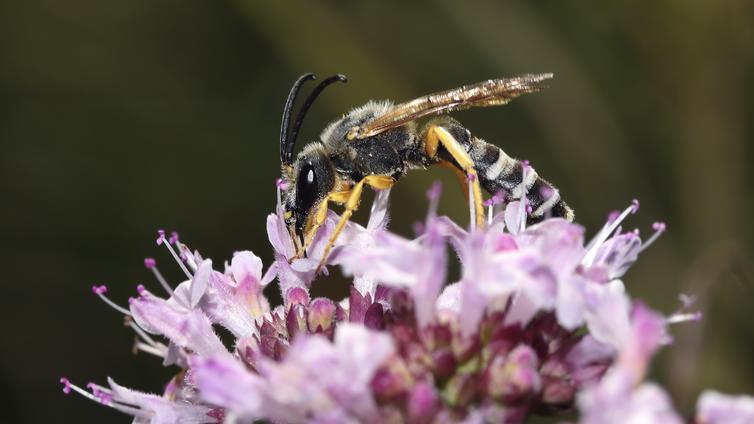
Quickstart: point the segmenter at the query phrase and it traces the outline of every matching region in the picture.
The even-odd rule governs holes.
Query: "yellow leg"
[[[317,274],[325,263],[327,258],[339,235],[352,215],[358,208],[364,185],[368,185],[375,189],[380,190],[390,188],[394,183],[394,179],[388,176],[376,175],[372,175],[366,177],[357,183],[349,192],[349,197],[345,203],[345,209],[341,217],[326,246],[316,272]]]
[[[450,154],[461,167],[468,177],[472,179],[472,193],[474,202],[476,219],[478,227],[483,227],[485,223],[481,189],[478,176],[472,160],[468,154],[453,136],[444,128],[436,125],[435,125],[429,128],[427,132],[425,144],[425,151],[430,158],[434,158],[437,152],[438,145],[441,144]]]
[[[344,190],[346,191],[341,191],[330,193],[327,198],[320,203],[317,208],[316,213],[311,216],[310,221],[306,227],[304,244],[301,248],[291,260],[303,257],[305,252],[311,244],[319,228],[324,222],[327,216],[328,204],[329,202],[333,202],[341,204],[345,202],[349,199],[352,190]]]

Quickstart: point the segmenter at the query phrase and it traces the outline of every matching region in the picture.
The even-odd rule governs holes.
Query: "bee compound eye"
[[[314,167],[312,163],[307,163],[302,166],[299,176],[298,180],[298,184],[299,188],[313,187],[316,186],[317,180],[316,172]]]
[[[308,162],[301,167],[297,181],[296,201],[298,209],[307,210],[313,206],[317,194],[318,182],[318,177],[317,172],[312,163]]]

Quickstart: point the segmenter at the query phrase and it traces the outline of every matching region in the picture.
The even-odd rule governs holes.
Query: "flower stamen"
[[[94,285],[96,286],[92,286],[92,292],[105,302],[109,306],[119,312],[125,315],[130,316],[131,314],[129,310],[120,306],[108,298],[105,294],[108,291],[107,286],[103,285],[98,286]]]
[[[618,217],[611,221],[609,220],[598,233],[589,243],[586,247],[587,252],[582,261],[582,264],[586,266],[591,266],[595,259],[599,248],[620,225],[625,218],[630,214],[636,213],[639,208],[639,203],[637,199],[634,199],[629,207],[626,208]]]
[[[180,258],[171,245],[170,241],[174,239],[172,235],[170,239],[165,238],[165,230],[158,230],[158,237],[156,241],[158,245],[164,244],[168,250],[180,267],[187,277],[188,279],[192,279],[192,275],[186,267],[182,260]],[[175,239],[177,242],[177,233],[172,233],[176,235]]]
[[[169,295],[174,298],[174,292],[172,288],[163,276],[158,269],[156,265],[156,261],[152,258],[145,258],[144,264],[147,269],[151,270],[153,274],[159,283],[167,293]]]
[[[656,241],[659,237],[666,229],[666,224],[662,222],[656,222],[651,226],[655,231],[649,239],[644,243],[639,251],[640,253],[646,249]]]

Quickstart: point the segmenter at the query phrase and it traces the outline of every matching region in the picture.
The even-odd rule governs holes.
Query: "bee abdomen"
[[[482,187],[492,194],[500,192],[504,194],[506,201],[520,200],[526,192],[526,201],[531,210],[528,221],[534,223],[550,217],[561,217],[571,221],[573,217],[573,212],[561,198],[558,190],[551,184],[539,176],[537,172],[530,166],[525,166],[523,162],[510,157],[500,148],[481,139],[474,137],[469,137],[467,141],[470,155],[475,165]]]

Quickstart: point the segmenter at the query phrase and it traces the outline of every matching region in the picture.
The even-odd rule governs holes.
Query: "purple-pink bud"
[[[286,328],[291,339],[302,333],[306,333],[307,328],[306,321],[306,309],[305,305],[298,303],[293,303],[286,315]]]
[[[542,396],[542,402],[546,404],[555,405],[570,405],[573,400],[576,389],[567,381],[560,379],[547,377],[544,382]]]
[[[416,384],[409,395],[408,404],[409,422],[416,423],[430,423],[435,415],[439,408],[439,396],[433,386],[424,382]]]
[[[457,364],[451,348],[442,348],[432,353],[431,357],[433,373],[437,379],[444,380],[452,376],[456,369]]]
[[[107,293],[108,290],[106,286],[104,285],[97,286],[95,285],[93,286],[92,287],[92,292],[97,295],[102,295],[106,293]]]
[[[632,211],[633,214],[635,214],[639,211],[640,205],[640,203],[638,199],[633,199],[631,203],[633,208]]]
[[[286,293],[285,297],[286,305],[290,306],[296,304],[308,305],[310,299],[307,290],[301,287],[290,287]]]
[[[372,303],[365,312],[363,322],[366,327],[372,330],[379,331],[385,329],[384,314],[384,309],[381,303]]]
[[[482,386],[491,397],[500,402],[511,403],[518,402],[539,392],[541,388],[541,378],[538,372],[538,357],[532,348],[526,345],[520,345],[515,348],[505,357],[498,355],[491,362],[483,374]]]
[[[144,286],[142,284],[138,284],[136,290],[137,288],[137,291],[140,296],[143,295],[146,290]]]
[[[413,378],[403,361],[394,357],[383,367],[377,370],[370,384],[372,391],[377,399],[385,401],[394,400],[401,397],[413,386]]]
[[[153,258],[145,258],[144,261],[144,266],[148,269],[153,269],[156,265],[156,260]]]
[[[333,328],[333,321],[336,309],[335,303],[331,300],[326,298],[317,298],[313,300],[309,306],[308,325],[309,330],[313,332],[327,332]]]
[[[176,231],[172,231],[171,234],[171,235],[168,241],[170,244],[174,244],[179,241],[179,235]]]

